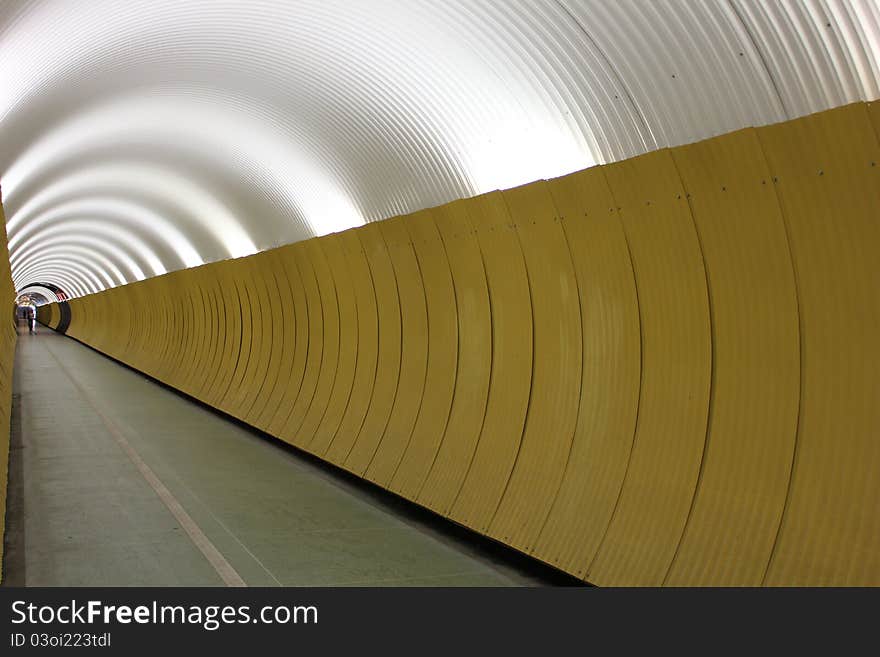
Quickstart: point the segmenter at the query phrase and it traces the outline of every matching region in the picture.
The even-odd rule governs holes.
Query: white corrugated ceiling
[[[433,205],[755,125],[776,122],[880,94],[880,5],[875,0],[5,0],[0,3],[0,173],[15,282],[19,287],[37,281],[55,283],[75,296],[199,263],[236,256]]]

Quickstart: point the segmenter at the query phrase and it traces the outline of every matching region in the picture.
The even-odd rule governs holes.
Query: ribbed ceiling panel
[[[15,284],[49,280],[76,295],[203,262],[236,256],[460,198],[704,138],[747,126],[771,123],[880,94],[880,10],[877,0],[374,0],[33,0],[0,2],[0,172]]]

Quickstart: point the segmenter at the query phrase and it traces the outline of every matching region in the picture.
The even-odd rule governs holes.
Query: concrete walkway
[[[273,586],[342,585],[506,586],[553,583],[527,565],[399,501],[372,490],[193,403],[68,338],[41,327],[37,335],[20,334],[14,380],[18,404],[11,467],[13,491],[10,512],[12,550],[7,562],[7,580],[32,586],[225,585]]]

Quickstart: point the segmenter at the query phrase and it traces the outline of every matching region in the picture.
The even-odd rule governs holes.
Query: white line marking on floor
[[[110,434],[186,532],[195,546],[199,549],[228,587],[247,587],[246,583],[177,500],[109,418],[105,416],[86,389],[80,385],[61,361],[48,346],[44,345],[59,367],[96,413]]]
[[[183,489],[197,502],[201,505],[205,512],[209,514],[214,521],[227,532],[232,539],[236,541],[246,553],[276,582],[279,587],[283,587],[283,584],[274,574],[238,537],[220,518],[215,515],[210,507],[177,475],[172,475],[179,485]]]

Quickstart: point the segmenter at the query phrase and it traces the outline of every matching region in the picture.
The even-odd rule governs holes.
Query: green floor
[[[541,575],[431,518],[403,509],[404,504],[369,490],[187,400],[75,342],[41,327],[37,335],[20,334],[16,361],[17,425],[12,470],[19,472],[19,511],[10,513],[20,545],[13,553],[24,556],[7,560],[7,578],[31,586],[224,585],[216,568],[184,528],[113,434],[114,429],[153,473],[206,539],[248,586],[364,585],[495,586],[547,584]]]

